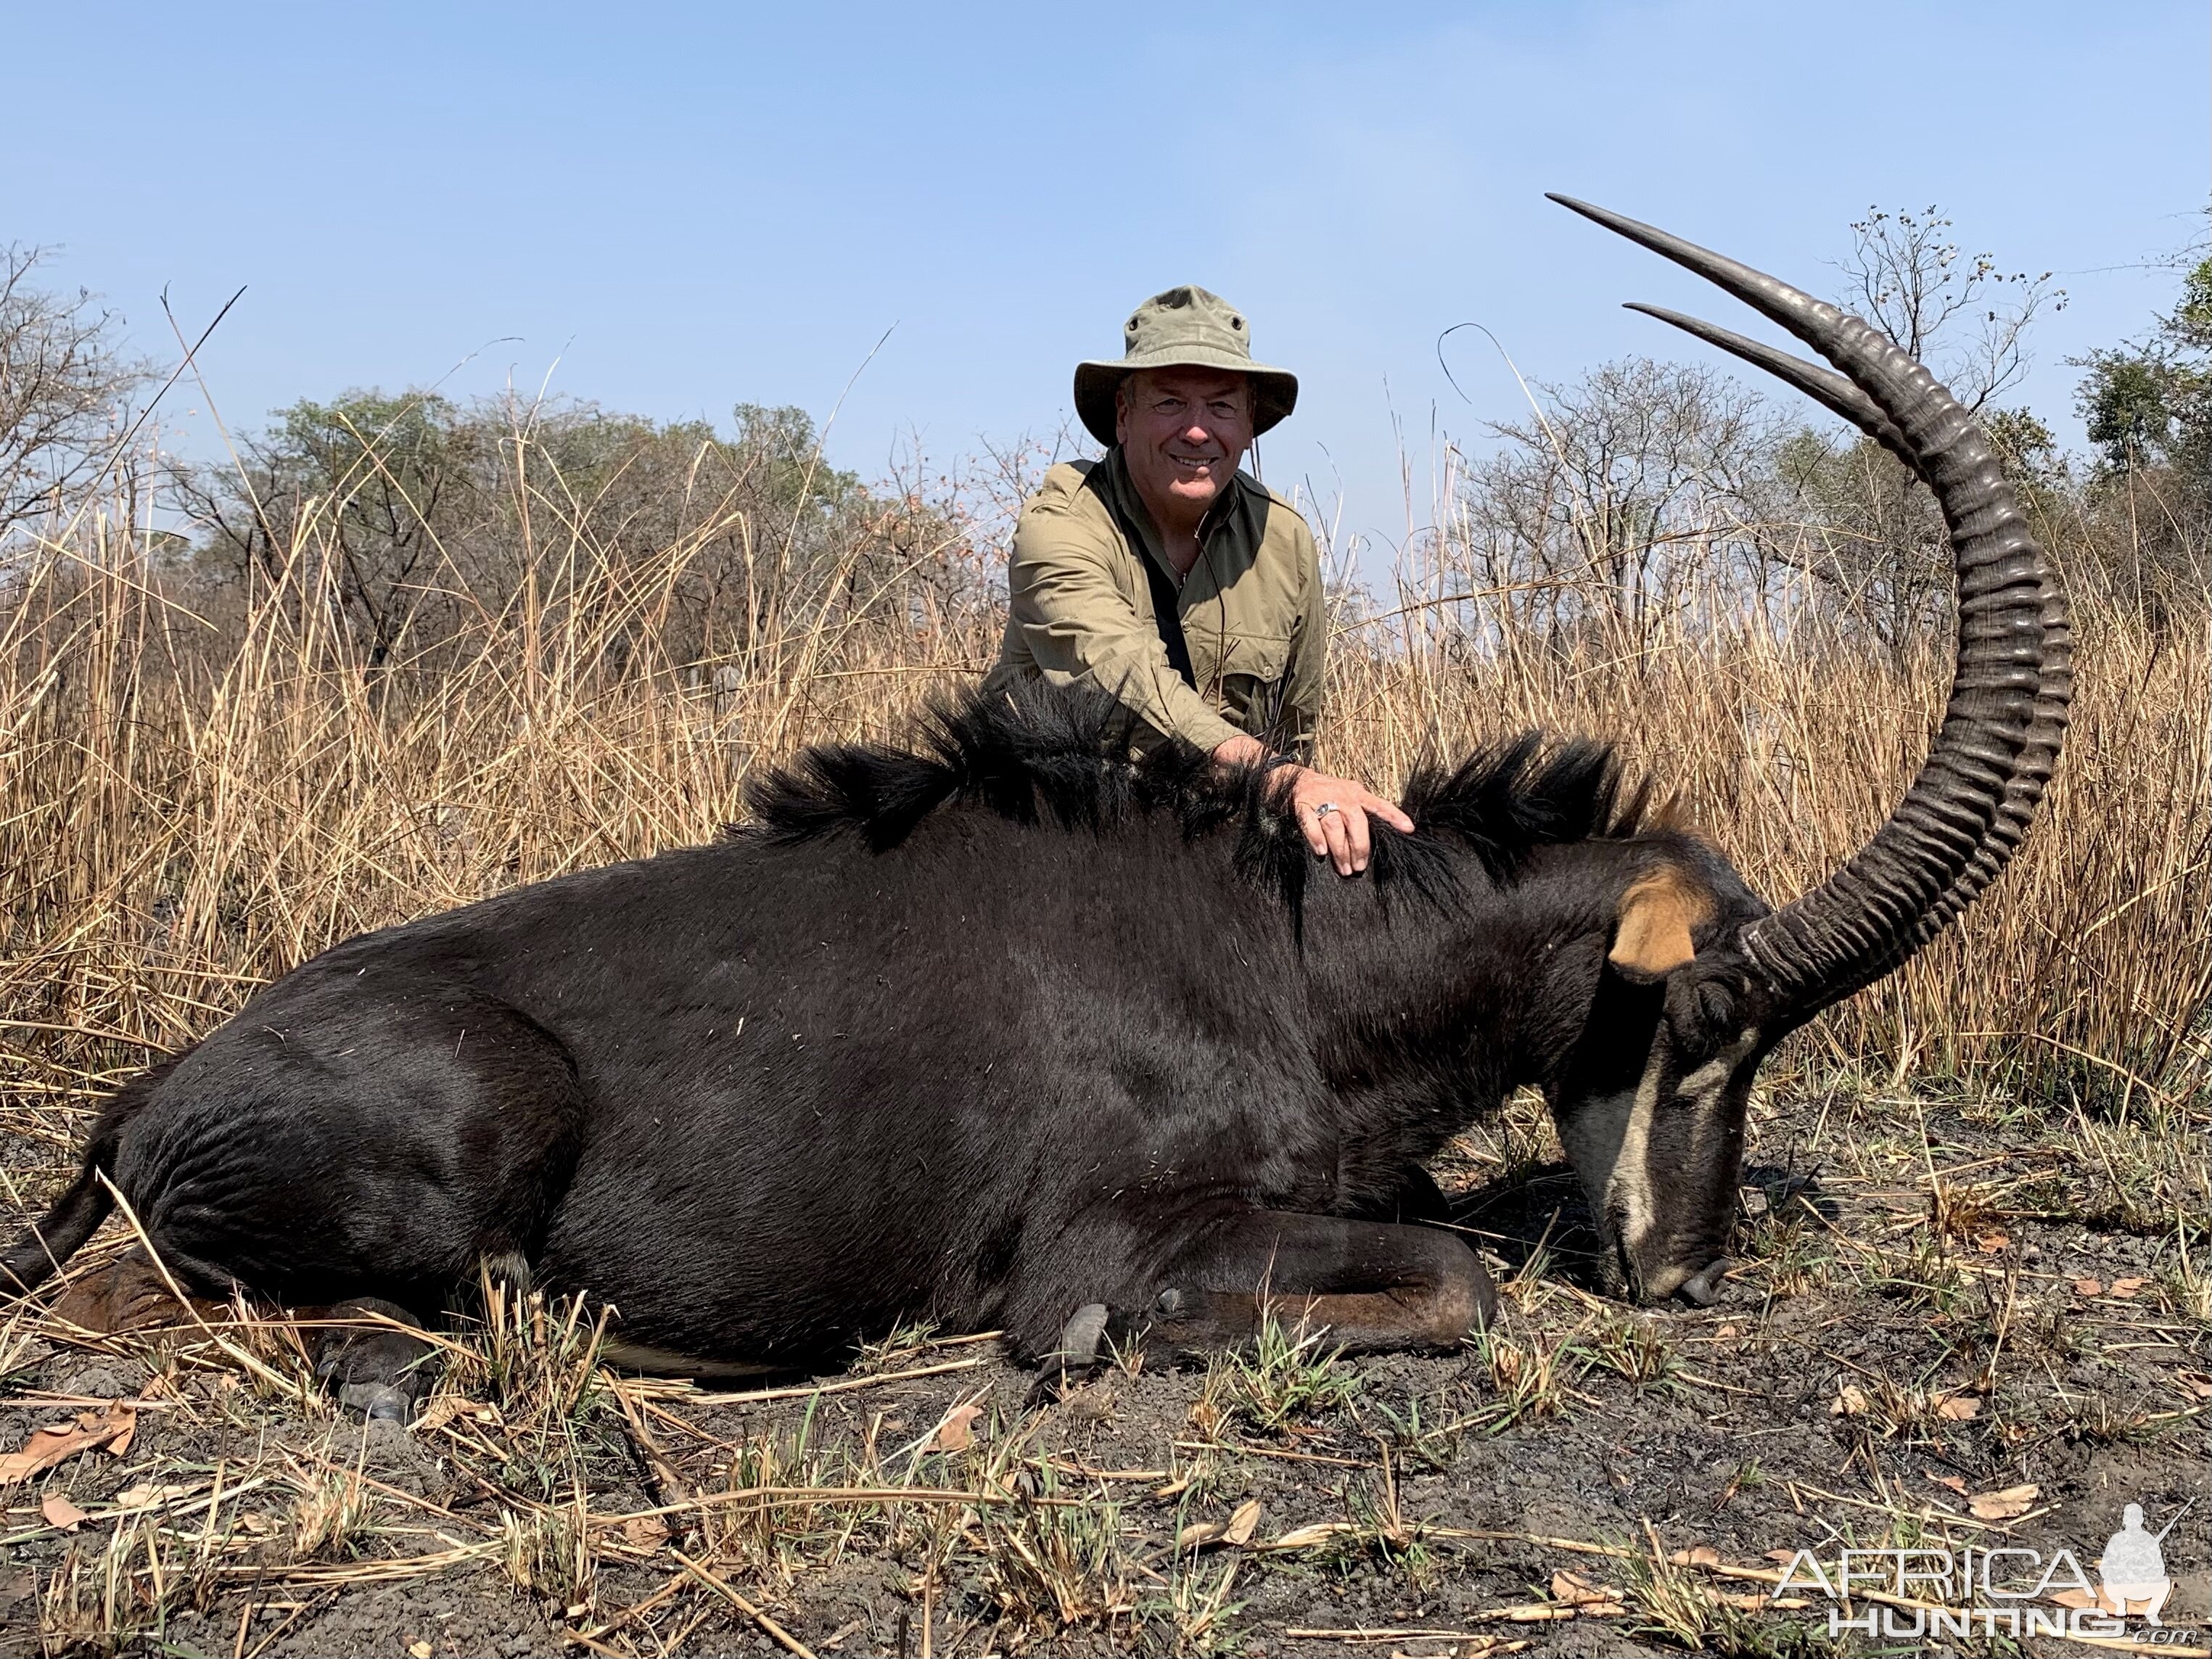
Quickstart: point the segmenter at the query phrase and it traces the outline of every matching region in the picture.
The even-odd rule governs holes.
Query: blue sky
[[[2025,400],[2050,417],[2071,416],[2073,353],[2142,331],[2173,293],[2172,274],[2140,265],[2198,234],[2212,169],[2212,22],[2203,3],[1808,5],[1685,2],[1129,9],[963,6],[49,5],[11,13],[9,144],[0,164],[0,240],[58,246],[52,279],[106,295],[148,352],[172,351],[158,295],[194,330],[241,283],[248,290],[203,358],[216,400],[234,426],[300,397],[439,381],[465,395],[515,380],[664,418],[726,416],[735,402],[798,403],[823,416],[886,331],[836,420],[831,458],[873,477],[911,431],[938,461],[1061,422],[1076,358],[1119,353],[1119,320],[1146,293],[1195,280],[1249,312],[1260,354],[1302,374],[1302,409],[1265,447],[1268,480],[1342,495],[1345,526],[1393,542],[1425,518],[1431,434],[1520,414],[1519,393],[1487,347],[1453,350],[1463,403],[1437,367],[1437,334],[1467,319],[1493,329],[1531,378],[1559,380],[1620,353],[1697,354],[1616,302],[1640,297],[1738,322],[1728,301],[1541,199],[1561,189],[1656,222],[1816,289],[1832,289],[1850,222],[1869,207],[1945,206],[1970,249],[2060,276],[2072,303],[2040,326]],[[177,404],[179,447],[204,454],[213,444],[196,392]],[[1401,441],[1417,472],[1410,516],[1400,484]]]

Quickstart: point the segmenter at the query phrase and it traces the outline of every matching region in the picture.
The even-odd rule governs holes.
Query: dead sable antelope
[[[295,1305],[372,1299],[428,1318],[480,1265],[615,1304],[624,1358],[696,1370],[809,1365],[908,1318],[1007,1332],[1021,1356],[1081,1364],[1111,1334],[1146,1328],[1157,1352],[1231,1345],[1254,1332],[1263,1287],[1355,1349],[1452,1345],[1487,1316],[1494,1294],[1477,1257],[1450,1232],[1390,1219],[1421,1196],[1423,1160],[1520,1084],[1542,1087],[1626,1294],[1711,1300],[1735,1206],[1747,1093],[1761,1058],[1814,1013],[1894,969],[1990,883],[2021,836],[2056,761],[2069,686],[2064,607],[1981,431],[1926,370],[1860,320],[1735,263],[1608,212],[1565,204],[1710,278],[1826,356],[1838,374],[1672,313],[1655,313],[1773,372],[1879,439],[1929,483],[1946,512],[1958,566],[1958,662],[1949,708],[1921,775],[1869,844],[1816,890],[1771,911],[1708,844],[1644,816],[1603,749],[1519,741],[1412,781],[1413,837],[1382,831],[1365,879],[1319,878],[1261,772],[1218,777],[1195,752],[1113,759],[1098,708],[1066,695],[939,709],[922,752],[823,748],[757,791],[757,823],[720,843],[570,876],[338,945],[270,986],[225,1026],[122,1088],[98,1121],[78,1179],[0,1265],[26,1291],[53,1273],[124,1196],[170,1277],[193,1292],[248,1291]],[[405,1339],[345,1360],[356,1404],[405,1413]],[[145,1266],[126,1256],[106,1285],[112,1301]]]

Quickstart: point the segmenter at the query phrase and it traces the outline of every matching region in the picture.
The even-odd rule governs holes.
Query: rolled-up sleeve
[[[1008,574],[1010,623],[1043,677],[1054,684],[1089,684],[1108,693],[1156,733],[1178,738],[1209,752],[1239,730],[1207,704],[1170,666],[1155,623],[1139,611],[1115,580],[1110,561],[1120,550],[1097,545],[1096,532],[1066,514],[1033,508],[1024,514],[1015,533]]]

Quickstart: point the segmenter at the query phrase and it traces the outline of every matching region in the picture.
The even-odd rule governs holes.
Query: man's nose
[[[1194,422],[1185,428],[1180,435],[1186,443],[1194,447],[1202,447],[1213,444],[1215,435],[1208,426],[1198,422]]]

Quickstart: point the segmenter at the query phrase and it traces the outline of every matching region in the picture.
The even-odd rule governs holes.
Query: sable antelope
[[[758,822],[720,843],[563,878],[336,946],[270,986],[226,1025],[121,1089],[98,1121],[78,1180],[0,1266],[27,1291],[82,1244],[122,1194],[171,1277],[201,1293],[246,1290],[296,1304],[372,1297],[425,1316],[483,1263],[614,1304],[629,1358],[690,1369],[809,1364],[903,1318],[1007,1330],[1020,1354],[1081,1363],[1117,1328],[1191,1351],[1249,1336],[1263,1285],[1358,1348],[1451,1345],[1489,1314],[1493,1293],[1478,1259],[1452,1233],[1390,1219],[1420,1196],[1422,1160],[1522,1083],[1543,1087],[1625,1293],[1711,1299],[1733,1212],[1748,1089],[1760,1060],[1785,1033],[1902,963],[1995,878],[2025,830],[2057,758],[2070,682],[2065,608],[1983,433],[1927,370],[1863,321],[1735,263],[1617,215],[1565,204],[1711,279],[1825,355],[1834,373],[1674,313],[1652,313],[1771,371],[1877,438],[1925,479],[1944,509],[1957,563],[1959,654],[1948,710],[1920,776],[1871,842],[1817,889],[1771,911],[1704,842],[1648,817],[1601,748],[1517,742],[1412,781],[1413,837],[1381,833],[1366,879],[1317,877],[1260,770],[1220,777],[1193,752],[1116,758],[1097,708],[1060,695],[939,709],[922,751],[823,748],[756,792]],[[404,1413],[403,1352],[349,1363],[359,1404]]]

